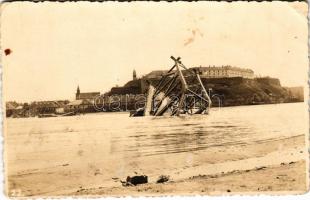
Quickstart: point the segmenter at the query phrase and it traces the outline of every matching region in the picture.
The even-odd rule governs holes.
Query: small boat
[[[72,116],[76,115],[76,112],[72,111],[74,112],[70,112],[62,114],[61,116]]]
[[[53,117],[57,117],[57,115],[55,114],[39,114],[38,117],[41,118]]]

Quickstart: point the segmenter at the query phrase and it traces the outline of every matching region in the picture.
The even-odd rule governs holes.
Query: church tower
[[[76,100],[79,100],[80,96],[80,89],[78,85],[76,95]]]
[[[137,78],[135,68],[133,71],[133,80],[136,80]]]

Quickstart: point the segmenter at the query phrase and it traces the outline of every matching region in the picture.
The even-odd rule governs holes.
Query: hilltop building
[[[219,66],[221,67],[211,66],[205,67],[199,66],[201,67],[194,67],[190,69],[196,69],[198,70],[201,77],[202,78],[222,78],[239,77],[251,79],[255,78],[254,77],[254,71],[250,69],[228,66]],[[145,79],[152,80],[162,78],[160,77],[168,71],[166,70],[155,70],[151,72],[142,77]]]
[[[236,77],[240,77],[244,78],[253,79],[254,77],[254,71],[250,69],[241,68],[237,67],[227,66],[222,66],[218,67],[212,66],[205,67],[199,66],[201,67],[195,67],[192,69],[197,69],[199,72],[201,77],[204,78],[223,78]]]

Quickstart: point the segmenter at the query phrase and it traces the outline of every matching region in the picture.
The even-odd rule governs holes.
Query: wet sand
[[[304,160],[298,162],[282,163],[281,165],[262,167],[249,170],[236,170],[224,173],[209,175],[197,175],[184,180],[176,181],[171,181],[164,183],[155,183],[143,184],[136,186],[121,187],[103,188],[104,187],[96,188],[90,188],[86,189],[82,188],[70,195],[87,195],[91,196],[95,195],[120,196],[124,196],[129,194],[135,196],[144,195],[148,196],[167,195],[193,195],[197,194],[204,195],[204,194],[211,195],[236,194],[256,194],[260,193],[265,194],[283,194],[283,192],[294,194],[302,194],[307,190],[305,182],[306,168]]]
[[[204,194],[211,195],[234,194],[255,194],[259,193],[268,194],[281,194],[285,193],[298,194],[302,194],[309,190],[306,182],[307,170],[306,162],[303,158],[307,157],[307,153],[303,147],[304,141],[303,135],[282,140],[276,140],[250,146],[241,146],[243,147],[227,150],[232,153],[225,156],[221,153],[214,153],[212,156],[215,163],[211,166],[200,166],[182,169],[180,172],[183,176],[187,174],[189,178],[178,178],[175,174],[175,179],[170,175],[170,181],[163,183],[156,183],[156,179],[150,180],[148,184],[143,184],[135,186],[102,187],[90,188],[81,188],[70,195],[91,195],[124,196],[129,194],[135,196],[144,195],[148,196],[167,195],[171,195],[175,194],[184,195]],[[257,154],[250,157],[241,159],[232,157],[229,160],[228,156],[233,154],[236,155],[236,150],[240,153],[251,152],[251,148],[255,148]],[[281,147],[281,152],[275,152]],[[227,162],[221,162],[223,158]]]

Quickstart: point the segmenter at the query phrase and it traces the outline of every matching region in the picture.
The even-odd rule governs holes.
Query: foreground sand
[[[173,178],[169,181],[162,184],[158,184],[153,181],[151,183],[134,186],[123,187],[119,182],[119,187],[110,187],[80,188],[69,195],[105,195],[109,196],[142,195],[149,195],[154,196],[158,195],[189,194],[206,194],[211,195],[247,193],[252,194],[262,193],[273,194],[282,194],[285,192],[297,194],[303,193],[307,190],[306,175],[306,161],[299,158],[304,158],[305,153],[300,148],[304,141],[302,136],[298,136],[283,140],[276,140],[271,142],[254,145],[259,154],[254,157],[238,160],[240,159],[233,160],[229,162],[219,163],[214,163],[207,172],[204,167],[194,167],[182,170],[183,177],[190,174],[197,174],[187,178],[174,180]],[[284,145],[284,149],[281,148],[281,152],[274,150],[280,146]],[[281,160],[285,161],[278,164],[271,165],[279,161],[276,160]],[[246,150],[253,147],[242,147]],[[251,166],[257,166],[252,169]],[[222,170],[222,173],[217,173]],[[267,154],[264,153],[271,152]]]
[[[194,176],[182,181],[171,181],[161,184],[152,183],[135,186],[106,188],[101,187],[97,188],[80,189],[72,194],[70,195],[118,195],[122,196],[130,194],[131,195],[151,195],[188,194],[208,194],[214,195],[226,193],[228,194],[233,193],[260,193],[277,194],[279,191],[283,193],[283,189],[287,189],[287,192],[295,193],[302,193],[307,190],[305,181],[306,169],[306,165],[305,161],[300,161],[298,162],[283,163],[279,166],[273,166],[256,168],[251,170],[236,170],[225,173],[210,175],[202,175]]]
[[[270,142],[255,145],[256,151],[260,154],[250,158],[221,163],[214,163],[212,168],[209,169],[215,173],[206,171],[205,168],[195,167],[183,170],[182,174],[197,174],[187,178],[174,180],[173,178],[168,182],[159,184],[154,181],[150,181],[151,183],[125,187],[121,185],[117,187],[109,187],[81,188],[69,195],[92,195],[122,196],[131,195],[135,196],[144,195],[150,196],[179,194],[180,195],[208,194],[209,195],[234,194],[255,194],[259,193],[272,194],[282,194],[286,193],[299,194],[305,193],[308,189],[307,184],[307,162],[301,158],[306,158],[306,152],[303,151],[301,147],[304,141],[304,137],[299,136],[283,140],[277,140]],[[273,151],[280,146],[285,146],[279,151]],[[282,159],[283,162],[276,164],[271,164],[277,162]],[[248,150],[252,147],[244,147],[244,150]],[[249,166],[255,166],[253,169]],[[273,152],[268,154],[265,152]],[[222,167],[226,164],[228,166]]]

